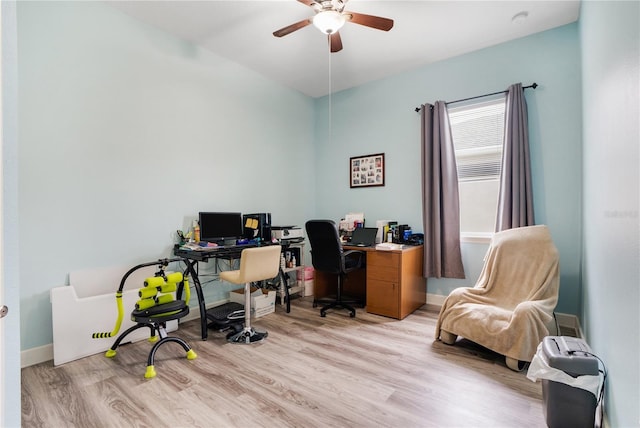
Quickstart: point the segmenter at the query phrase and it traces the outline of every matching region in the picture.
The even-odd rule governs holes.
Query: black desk
[[[273,244],[269,243],[263,243],[261,244],[247,244],[226,246],[214,247],[203,247],[203,250],[191,250],[183,248],[179,245],[174,245],[174,255],[182,258],[188,265],[188,270],[191,274],[192,280],[198,299],[199,308],[201,323],[201,332],[202,340],[206,340],[208,336],[207,312],[202,287],[198,275],[197,262],[205,262],[211,259],[221,258],[230,260],[233,259],[239,259],[243,250],[247,248],[251,248]],[[290,312],[290,301],[288,288],[285,284],[285,298],[287,302],[286,313]],[[277,245],[281,245],[283,250],[289,247],[290,243],[282,242]],[[281,281],[284,281],[284,274],[281,268],[279,274]]]
[[[258,247],[258,244],[244,244],[240,245],[235,245],[211,247],[201,247],[201,250],[193,250],[187,249],[178,245],[174,245],[174,255],[196,261],[206,261],[212,258],[220,258],[233,259],[239,257],[243,249],[247,248]],[[262,244],[266,246],[271,244]]]

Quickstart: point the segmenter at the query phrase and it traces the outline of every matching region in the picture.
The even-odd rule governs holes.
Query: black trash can
[[[554,380],[542,378],[543,403],[546,421],[549,428],[581,427],[594,428],[597,403],[596,394],[581,388],[572,386],[566,383]],[[538,352],[539,356],[552,368],[561,371],[574,378],[582,376],[599,376],[598,359],[592,353],[585,341],[577,338],[561,336],[549,336],[544,338]]]

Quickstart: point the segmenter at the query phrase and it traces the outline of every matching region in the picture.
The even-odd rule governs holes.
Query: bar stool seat
[[[240,270],[224,271],[220,273],[219,278],[234,284],[244,284],[245,305],[244,308],[244,328],[240,331],[231,335],[227,338],[229,342],[247,344],[259,342],[263,340],[268,336],[268,332],[258,332],[250,325],[251,289],[251,283],[265,280],[273,278],[277,276],[279,272],[281,245],[270,245],[265,247],[249,248],[245,249],[241,252],[240,265]]]

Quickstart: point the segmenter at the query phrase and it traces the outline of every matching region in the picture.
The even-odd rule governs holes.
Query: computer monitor
[[[235,240],[243,236],[243,231],[242,216],[240,212],[199,212],[200,238],[201,241],[220,243],[226,240]]]
[[[259,238],[264,241],[271,241],[272,237],[271,226],[271,213],[257,213],[253,214],[243,214],[244,238],[251,239]]]

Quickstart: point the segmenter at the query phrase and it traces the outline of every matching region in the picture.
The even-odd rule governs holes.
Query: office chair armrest
[[[343,252],[343,256],[346,257],[351,257],[352,254],[354,254],[359,257],[361,258],[364,253],[363,251],[357,250],[348,250]]]
[[[353,250],[346,250],[342,255],[342,260],[343,270],[352,269],[356,269],[362,267],[363,263],[362,262],[365,254],[363,251]],[[355,263],[355,265],[347,266],[347,259]]]

